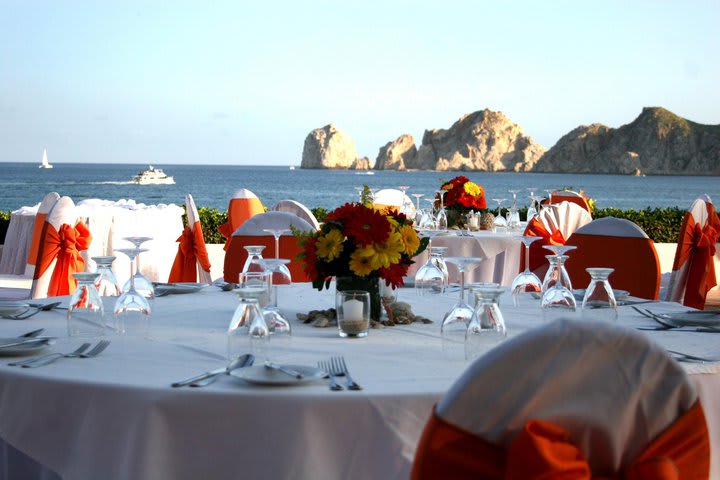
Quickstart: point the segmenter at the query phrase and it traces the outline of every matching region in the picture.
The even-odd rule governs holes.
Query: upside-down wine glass
[[[530,204],[528,208],[526,219],[528,222],[537,214],[537,210],[535,202],[535,191],[538,189],[534,187],[527,187],[528,192],[530,200]]]
[[[544,190],[547,194],[547,202],[544,206],[544,208],[550,208],[552,204],[552,198],[553,192],[556,190],[552,189],[544,189]]]
[[[539,294],[542,290],[542,281],[530,269],[529,263],[530,253],[530,245],[541,237],[529,236],[518,237],[522,242],[524,246],[525,266],[525,270],[516,276],[512,283],[511,292],[514,306],[519,307],[519,298],[525,294]]]
[[[138,253],[135,260],[136,264],[135,269],[135,277],[134,281],[135,285],[135,290],[144,296],[150,301],[153,301],[155,296],[154,286],[141,272],[140,257]],[[123,239],[133,244],[136,248],[140,248],[145,243],[153,239],[152,237],[136,236],[132,236],[128,237],[124,237]],[[130,285],[128,280],[124,286],[123,290],[127,290]],[[148,250],[146,248],[143,252]]]
[[[617,302],[613,291],[608,280],[609,276],[614,272],[614,268],[585,268],[591,278],[590,284],[585,291],[582,303],[582,318],[594,320],[616,320],[618,316],[617,309]]]
[[[420,211],[420,198],[424,196],[424,194],[414,193],[413,192],[412,196],[416,198],[416,210],[419,211]]]
[[[145,337],[149,336],[149,327],[151,311],[151,306],[146,297],[135,289],[135,276],[133,270],[135,264],[134,259],[146,249],[137,248],[117,249],[114,251],[122,253],[128,257],[130,261],[130,284],[128,290],[118,297],[114,309],[114,324],[113,328],[119,333],[134,335],[139,335]]]
[[[430,252],[427,260],[418,270],[415,275],[414,284],[416,293],[421,296],[427,293],[442,293],[446,287],[445,275],[440,267],[436,263],[433,258],[432,237],[438,232],[427,231],[420,234],[429,237],[429,241],[427,249]]]
[[[465,355],[467,360],[471,360],[485,353],[506,338],[507,332],[503,316],[500,310],[498,299],[506,289],[495,284],[479,286],[473,290],[476,297],[476,305],[465,335]]]
[[[550,287],[559,282],[566,288],[572,292],[572,284],[564,264],[568,257],[564,255],[566,253],[577,248],[576,246],[566,245],[544,245],[543,248],[553,251],[554,255],[546,256],[550,265],[543,280],[542,289],[543,295]]]
[[[284,234],[289,233],[292,231],[289,229],[280,228],[282,229],[264,229],[264,231],[269,233],[273,235],[275,242],[275,259],[279,259],[279,243],[280,237]]]
[[[443,272],[444,278],[444,286],[445,288],[449,286],[449,273],[447,265],[444,259],[444,254],[448,251],[449,247],[441,246],[431,246],[429,243],[428,248],[429,248],[431,261]]]
[[[444,190],[438,190],[436,192],[439,198],[439,209],[436,216],[436,221],[438,230],[445,231],[448,227],[448,221],[446,212],[444,206],[444,194],[447,192]]]
[[[459,272],[460,280],[460,290],[458,302],[445,314],[441,326],[441,334],[443,351],[447,358],[465,358],[464,349],[466,331],[475,310],[465,300],[465,272],[470,268],[478,265],[483,259],[479,257],[470,257],[452,256],[445,258],[445,261],[456,266]]]
[[[506,220],[502,214],[502,204],[507,200],[504,198],[493,198],[492,200],[497,203],[497,214],[495,218],[494,225],[497,227],[504,227],[508,224]]]
[[[278,300],[278,290],[281,285],[287,287],[291,285],[292,281],[291,273],[286,265],[291,261],[288,259],[266,259],[267,271],[270,275],[271,290],[270,302],[262,311],[271,335],[286,338],[288,341],[292,331],[290,322],[279,307]]]
[[[542,298],[541,305],[544,320],[552,320],[573,314],[576,310],[577,304],[572,290],[566,287],[562,281],[557,281],[544,291]],[[562,255],[556,256],[548,256],[548,259],[554,259],[555,261],[550,268],[557,269],[563,269],[563,263],[569,257]]]
[[[247,257],[242,270],[243,273],[250,272],[264,272],[267,268],[262,253],[265,248],[265,245],[249,245],[243,247],[247,252]]]

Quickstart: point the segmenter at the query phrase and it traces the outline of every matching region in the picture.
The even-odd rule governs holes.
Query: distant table
[[[366,339],[340,339],[335,328],[317,328],[295,321],[295,313],[334,306],[334,290],[317,292],[308,284],[296,284],[280,293],[280,303],[293,320],[294,338],[289,345],[270,344],[270,355],[281,362],[310,365],[334,355],[344,355],[356,381],[363,385],[363,391],[331,392],[323,381],[290,387],[259,387],[228,376],[203,389],[172,389],[169,383],[226,363],[226,329],[237,302],[234,294],[211,286],[195,294],[163,296],[155,300],[152,340],[115,337],[109,348],[96,359],[66,359],[38,369],[19,369],[0,361],[0,437],[11,446],[6,461],[11,463],[19,450],[68,480],[97,478],[108,479],[287,478],[408,479],[418,439],[434,405],[468,366],[465,360],[448,360],[442,352],[438,321],[456,300],[456,295],[418,296],[410,289],[401,289],[400,298],[410,301],[416,311],[436,321],[432,324],[390,327],[371,331]],[[720,478],[720,364],[683,364],[697,385],[710,429],[713,478]],[[42,327],[60,339],[52,349],[61,352],[74,350],[82,340],[65,338],[64,311],[43,312],[25,321],[0,323],[3,337]],[[665,347],[699,355],[717,355],[717,336],[705,333],[647,331],[648,336]],[[508,297],[501,299],[510,337],[542,325],[538,300],[526,300],[516,309]],[[618,322],[627,326],[650,325],[652,321],[622,306]],[[10,478],[34,480],[30,458],[9,472]],[[684,308],[678,304],[662,303],[652,306],[657,311],[677,311]],[[7,469],[0,457],[0,479]]]
[[[467,283],[480,282],[494,282],[502,285],[509,286],[519,271],[521,250],[521,242],[518,237],[522,232],[515,233],[482,231],[461,235],[456,231],[450,231],[450,233],[432,237],[432,246],[449,247],[446,256],[462,256],[477,257],[485,259],[478,265],[472,268],[465,275]],[[427,260],[429,253],[427,250],[414,258],[415,262],[408,271],[408,276],[413,277],[417,271]],[[450,281],[454,283],[459,282],[459,277],[456,267],[449,266]]]

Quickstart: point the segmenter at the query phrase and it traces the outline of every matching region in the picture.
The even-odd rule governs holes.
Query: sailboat
[[[53,168],[53,165],[48,162],[47,150],[45,148],[44,150],[42,160],[40,166],[39,164],[39,168],[45,168],[49,169]]]

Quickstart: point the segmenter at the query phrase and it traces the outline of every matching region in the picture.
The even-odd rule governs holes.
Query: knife
[[[44,344],[55,337],[46,337],[36,338],[28,338],[20,341],[8,343],[0,343],[0,349],[25,345],[34,344]]]
[[[275,370],[279,371],[296,379],[300,380],[304,378],[304,375],[300,372],[291,368],[285,366],[270,362],[266,362],[265,365],[266,368]]]
[[[219,375],[225,373],[229,373],[233,370],[246,366],[254,361],[254,356],[250,354],[243,354],[231,361],[227,366],[207,371],[203,373],[171,384],[172,387],[180,387],[189,385],[193,383],[199,382],[207,378]]]

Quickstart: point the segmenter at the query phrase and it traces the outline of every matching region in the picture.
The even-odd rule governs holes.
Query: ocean
[[[148,166],[144,164],[89,164],[55,163],[53,169],[40,169],[35,163],[0,163],[0,211],[9,211],[37,204],[47,192],[53,191],[70,196],[76,202],[90,197],[110,200],[131,199],[144,204],[174,203],[182,206],[185,194],[192,193],[197,206],[226,210],[229,199],[237,189],[246,188],[254,192],[268,208],[282,199],[293,199],[311,208],[320,207],[331,209],[358,198],[357,187],[367,184],[371,189],[408,187],[407,194],[418,193],[428,198],[441,186],[441,180],[449,180],[457,175],[464,175],[485,188],[489,206],[494,206],[493,198],[511,198],[508,189],[520,189],[520,205],[528,205],[528,187],[537,188],[540,194],[544,189],[568,187],[585,192],[600,208],[641,209],[648,207],[674,207],[687,208],[698,195],[707,194],[715,200],[720,199],[720,183],[717,177],[679,176],[657,176],[637,177],[617,175],[459,172],[416,171],[412,172],[375,171],[373,175],[343,170],[309,170],[277,166],[181,165],[154,165],[175,178],[175,185],[134,185],[130,179]]]

